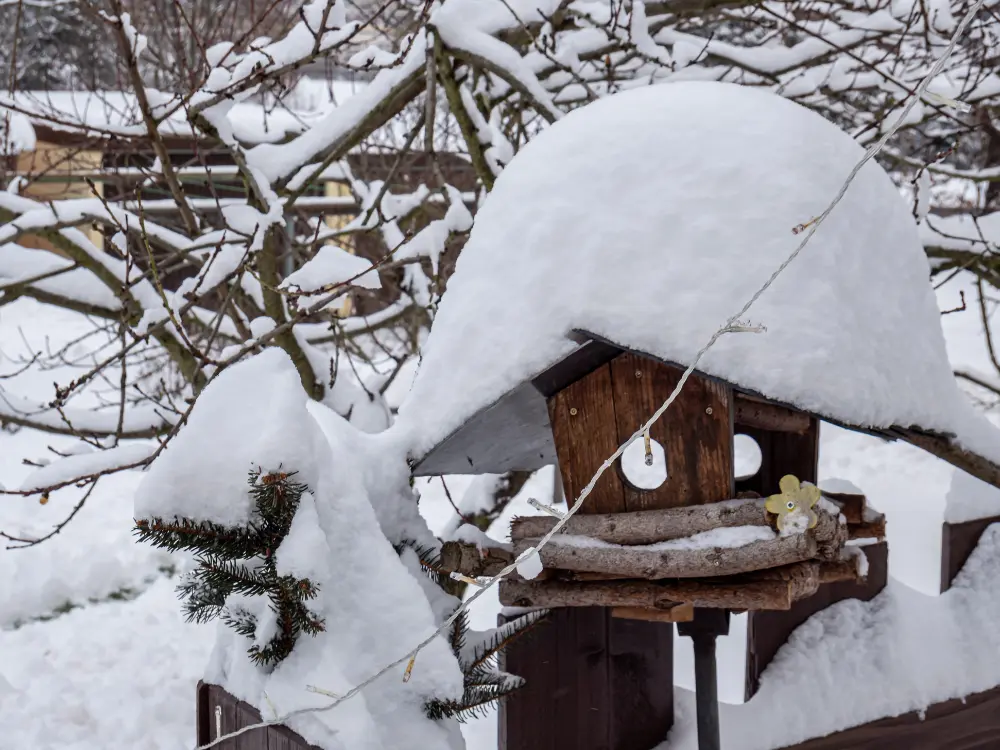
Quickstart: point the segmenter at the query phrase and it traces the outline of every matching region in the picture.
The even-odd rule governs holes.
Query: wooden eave
[[[514,470],[532,471],[556,462],[556,452],[547,406],[548,398],[626,351],[674,366],[684,367],[678,363],[668,362],[645,352],[627,349],[588,332],[576,331],[570,337],[581,345],[563,359],[530,380],[519,385],[495,402],[477,413],[425,454],[415,460],[412,472],[416,476],[499,473]],[[995,486],[1000,487],[1000,466],[985,458],[961,448],[952,441],[953,436],[911,427],[872,428],[850,424],[767,398],[754,391],[727,383],[742,400],[777,405],[790,412],[812,416],[843,428],[888,440],[903,440]],[[728,382],[697,370],[700,376],[720,382]]]

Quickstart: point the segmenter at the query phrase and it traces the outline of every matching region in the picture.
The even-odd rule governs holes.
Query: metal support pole
[[[716,634],[698,633],[693,636],[695,674],[698,740],[699,750],[721,750],[720,739],[716,659]]]
[[[679,635],[692,637],[694,650],[698,739],[699,750],[721,750],[718,702],[716,658],[716,637],[728,634],[729,624],[729,610],[707,609],[696,609],[692,621],[678,624]]]

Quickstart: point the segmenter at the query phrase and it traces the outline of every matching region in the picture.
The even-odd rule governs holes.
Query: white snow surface
[[[188,424],[150,468],[136,494],[136,517],[181,515],[229,524],[245,523],[252,515],[246,472],[257,465],[268,471],[293,471],[312,491],[303,497],[287,536],[275,553],[279,571],[308,578],[318,585],[319,595],[308,606],[325,621],[325,631],[316,636],[301,636],[291,654],[269,674],[254,666],[246,653],[250,642],[221,623],[205,678],[270,715],[272,705],[280,716],[301,708],[326,706],[332,699],[307,690],[308,684],[342,695],[405,653],[404,649],[431,634],[437,625],[431,603],[419,578],[424,575],[406,568],[383,532],[370,498],[377,492],[386,503],[386,478],[406,480],[405,462],[399,457],[403,472],[365,470],[373,455],[364,453],[366,437],[321,405],[309,402],[291,360],[280,349],[270,349],[227,370],[203,392]],[[454,698],[461,696],[462,674],[447,642],[439,636],[421,653],[408,683],[402,681],[402,669],[390,671],[346,704],[331,711],[301,714],[288,720],[288,726],[325,750],[379,750],[408,746],[439,750],[453,749],[454,727],[427,719],[422,706],[431,697]],[[267,614],[265,598],[240,600],[262,619]],[[317,410],[325,411],[323,428],[312,414]],[[328,423],[339,419],[342,432],[338,436]],[[376,475],[382,478],[372,484],[365,480]]]
[[[823,493],[860,495],[865,494],[859,487],[849,480],[835,477],[821,480],[818,485]]]
[[[503,172],[478,214],[427,341],[421,366],[396,426],[419,457],[485,407],[567,355],[576,346],[566,335],[580,329],[667,361],[689,364],[708,339],[768,278],[802,239],[791,230],[824,211],[864,152],[857,143],[824,118],[778,95],[735,85],[694,81],[647,87],[610,96],[572,112],[526,145]],[[882,168],[870,161],[806,248],[750,310],[750,322],[766,326],[766,332],[727,334],[702,360],[699,370],[842,423],[869,427],[914,426],[954,434],[968,448],[1000,461],[1000,433],[972,410],[956,386],[948,362],[927,261],[909,207]]]
[[[956,469],[953,474],[951,485],[946,496],[945,521],[949,523],[959,523],[996,516],[1000,516],[1000,490],[963,471]]]

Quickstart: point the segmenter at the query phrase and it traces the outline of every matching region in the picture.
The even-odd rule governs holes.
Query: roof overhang
[[[574,332],[571,338],[580,345],[567,356],[530,380],[521,384],[475,415],[416,461],[412,471],[415,476],[431,476],[453,474],[498,474],[513,470],[531,471],[556,462],[556,451],[548,414],[547,399],[569,385],[609,362],[627,349],[587,332]],[[926,451],[992,485],[1000,487],[1000,465],[980,455],[964,449],[949,435],[924,430],[916,426],[880,428],[872,428],[844,423],[821,414],[814,414],[818,418],[849,430],[866,433],[887,440],[902,440]],[[760,399],[765,397],[752,390],[733,386],[734,391]],[[804,410],[772,399],[765,400],[799,412]],[[638,351],[634,353],[659,361],[657,357]],[[704,377],[719,379],[699,372]]]

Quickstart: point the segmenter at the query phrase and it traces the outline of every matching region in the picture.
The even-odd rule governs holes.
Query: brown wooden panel
[[[214,704],[212,708],[213,712],[216,706],[220,706],[222,711],[221,716],[221,729],[222,735],[228,734],[242,727],[238,721],[238,701],[216,685],[212,695]],[[222,750],[251,750],[245,736],[222,741],[217,747]]]
[[[553,609],[548,620],[527,638],[516,641],[501,655],[504,670],[524,677],[527,683],[501,704],[499,720],[499,749],[507,750],[650,750],[664,739],[673,721],[672,657],[673,632],[671,624],[612,619],[606,608]],[[501,615],[498,619],[501,624],[507,620]]]
[[[548,409],[567,501],[572,504],[606,459],[614,453],[618,446],[611,372],[611,366],[606,364],[566,387],[548,400]],[[625,511],[624,487],[617,471],[607,470],[581,508],[580,513],[609,513]]]
[[[868,602],[885,587],[888,576],[888,545],[884,542],[861,547],[868,560],[869,570],[866,582],[858,583],[851,581],[823,584],[813,596],[795,602],[789,611],[756,611],[748,613],[747,630],[747,665],[745,698],[748,702],[757,691],[762,673],[794,630],[814,614],[839,601],[855,598]]]
[[[196,688],[196,743],[200,746],[212,740],[209,719],[209,686],[203,682],[199,681]]]
[[[915,712],[881,720],[784,748],[783,750],[995,750],[1000,747],[1000,687],[981,693],[932,705],[923,714]]]
[[[668,477],[661,486],[653,490],[636,489],[623,479],[625,509],[629,511],[656,509],[715,502],[733,497],[732,430],[732,392],[730,386],[692,374],[669,409],[650,429],[650,436],[664,448]],[[634,434],[666,400],[682,377],[683,370],[627,351],[611,362],[618,445]]]
[[[656,746],[664,740],[673,722],[673,624],[666,622],[654,622],[617,618],[612,615],[608,620],[609,682],[611,705],[610,749],[615,750],[645,750]]]
[[[1000,522],[1000,515],[987,518],[974,520],[961,523],[944,523],[942,527],[942,543],[941,592],[949,589],[955,577],[960,571],[976,547],[983,532],[992,524]]]
[[[222,709],[221,726],[223,734],[261,722],[261,714],[249,704],[239,700],[217,685],[199,683],[197,695],[197,742],[201,745],[216,739],[215,709],[218,705]],[[277,725],[250,731],[215,746],[224,750],[321,750],[315,746],[308,744],[301,736],[284,726]]]

